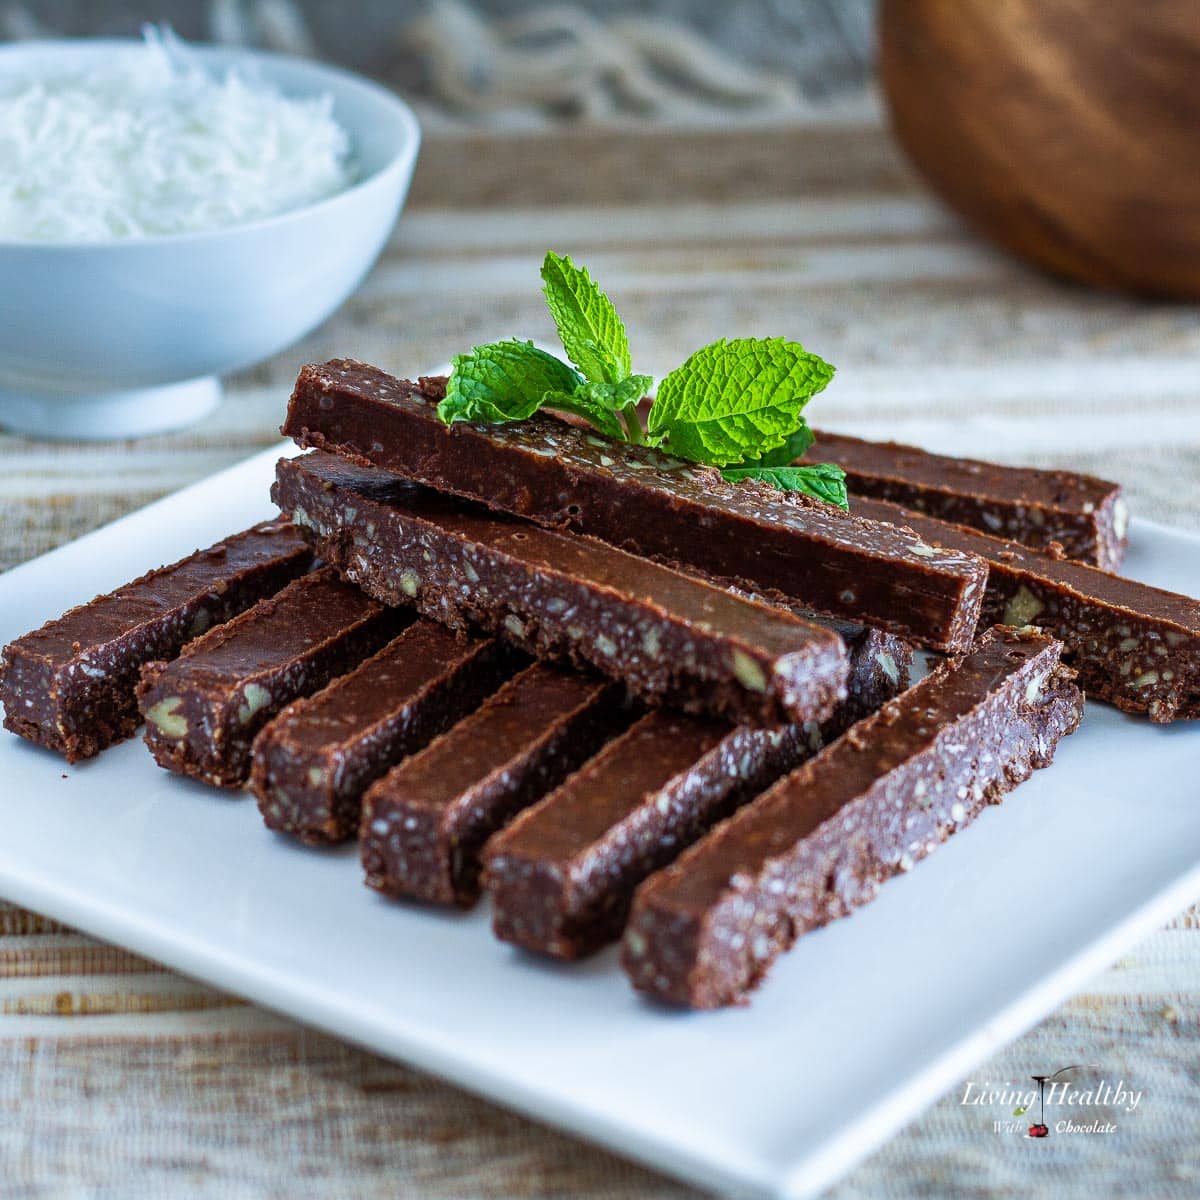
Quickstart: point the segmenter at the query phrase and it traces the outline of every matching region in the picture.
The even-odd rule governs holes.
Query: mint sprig
[[[644,429],[637,405],[654,387],[653,377],[634,373],[625,328],[612,303],[584,268],[549,250],[542,265],[543,290],[562,344],[573,366],[525,341],[516,339],[479,346],[456,358],[438,414],[447,425],[457,421],[501,422],[525,420],[544,407],[580,416],[610,439],[663,447],[675,457],[720,468],[730,482],[752,479],[847,507],[844,472],[833,464],[793,465],[814,443],[802,411],[811,397],[827,387],[835,368],[797,343],[781,338],[719,340],[695,352],[663,380]]]

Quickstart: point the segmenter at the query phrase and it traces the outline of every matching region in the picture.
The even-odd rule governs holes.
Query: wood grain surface
[[[883,0],[880,10],[880,69],[897,134],[918,167],[942,195],[987,235],[1034,263],[1089,284],[1129,288],[1153,294],[1200,299],[1200,60],[1200,21],[1195,5],[1184,0],[1113,0],[1100,11],[1088,0],[963,0]]]
[[[583,134],[433,141],[424,150],[412,201],[382,261],[358,293],[323,327],[274,360],[229,381],[226,403],[200,428],[124,444],[46,443],[0,436],[0,565],[11,566],[274,442],[287,390],[300,362],[347,352],[405,373],[425,371],[472,342],[512,334],[551,336],[538,291],[537,267],[547,244],[583,260],[618,300],[640,366],[660,374],[716,335],[775,332],[796,336],[839,365],[839,379],[819,401],[821,424],[1021,462],[1066,463],[1126,480],[1136,512],[1195,528],[1200,509],[1200,324],[1196,308],[1154,305],[1055,284],[982,246],[919,187],[875,120],[856,125],[724,134]],[[601,1199],[690,1196],[687,1189],[451,1088],[12,907],[0,906],[0,1197],[581,1197]],[[1110,1137],[1053,1138],[1048,1146],[996,1135],[955,1089],[833,1189],[838,1197],[1196,1195],[1199,1191],[1200,916],[1193,910],[1156,935],[1019,1041],[978,1068],[972,1078],[1002,1082],[1083,1060],[1148,1091],[1142,1107]],[[1025,919],[1020,880],[1002,918]],[[906,1003],[902,980],[890,1002]]]

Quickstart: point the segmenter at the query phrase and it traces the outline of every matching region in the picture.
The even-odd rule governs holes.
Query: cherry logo
[[[1070,1071],[1078,1069],[1077,1064],[1061,1069],[1050,1076],[1042,1075],[1034,1075],[1030,1077],[1039,1084],[1039,1116],[1037,1122],[1029,1126],[1027,1136],[1031,1138],[1044,1138],[1048,1136],[1049,1129],[1044,1120],[1045,1083],[1049,1080],[1053,1080]]]

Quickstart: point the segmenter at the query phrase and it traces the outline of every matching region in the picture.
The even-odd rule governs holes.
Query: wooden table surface
[[[45,443],[0,436],[0,569],[14,565],[274,442],[287,391],[300,362],[349,353],[403,373],[423,372],[470,344],[498,336],[552,336],[538,293],[538,264],[547,245],[582,259],[616,298],[630,331],[637,366],[660,374],[718,335],[785,333],[839,364],[839,379],[814,409],[821,424],[1010,460],[1071,465],[1125,480],[1135,512],[1194,528],[1200,508],[1200,325],[1197,310],[1083,292],[1039,278],[974,241],[918,187],[874,118],[849,123],[711,133],[610,132],[439,138],[426,144],[409,206],[379,267],[340,312],[299,346],[228,382],[226,403],[200,428],[126,444]],[[661,1197],[690,1194],[685,1188],[465,1094],[12,907],[0,906],[0,1196],[498,1196]],[[996,1135],[956,1088],[833,1189],[837,1196],[1200,1194],[1200,916],[1191,909],[971,1077],[1000,1083],[1085,1060],[1147,1092],[1141,1108],[1108,1137],[1059,1137],[1046,1146]]]

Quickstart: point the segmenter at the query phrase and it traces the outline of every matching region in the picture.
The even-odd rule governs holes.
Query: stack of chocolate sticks
[[[445,380],[402,381],[361,363],[338,361],[301,371],[283,430],[311,453],[279,462],[273,496],[285,520],[248,531],[80,607],[5,647],[0,673],[6,727],[73,760],[96,754],[146,721],[145,740],[159,765],[221,787],[251,787],[269,827],[317,846],[358,837],[367,884],[392,897],[467,907],[487,892],[497,936],[533,951],[571,960],[621,938],[623,967],[637,989],[668,1002],[706,1008],[740,1001],[799,934],[849,913],[1050,759],[1082,717],[1082,690],[1157,721],[1196,717],[1200,696],[1200,603],[1116,576],[1128,524],[1116,485],[1062,472],[1020,471],[826,435],[818,451],[847,469],[852,513],[597,436],[545,414],[515,425],[442,425],[435,412]],[[914,645],[940,656],[925,679],[908,686]]]

